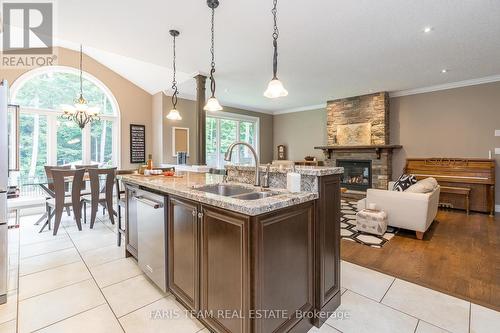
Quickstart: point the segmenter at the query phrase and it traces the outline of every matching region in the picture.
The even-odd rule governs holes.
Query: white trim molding
[[[471,86],[488,83],[496,82],[500,81],[500,75],[491,76],[480,78],[467,80],[437,85],[419,88],[413,89],[404,90],[392,92],[389,94],[391,98],[394,97],[398,97],[419,94],[431,92],[451,89],[464,87]]]
[[[328,103],[323,103],[321,104],[313,105],[300,107],[289,109],[283,110],[279,110],[272,112],[275,115],[300,112],[315,110],[322,109],[326,108],[327,104]]]
[[[496,205],[495,208],[495,212],[500,212],[500,205]]]

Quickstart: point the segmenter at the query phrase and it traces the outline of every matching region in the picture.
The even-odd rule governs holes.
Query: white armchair
[[[370,202],[376,204],[377,208],[386,211],[388,215],[388,225],[405,229],[414,230],[418,239],[423,239],[424,234],[427,230],[437,215],[440,191],[439,184],[431,193],[413,193],[394,191],[392,189],[395,182],[389,182],[389,190],[368,189],[366,198],[359,201],[357,205],[359,210],[366,208]]]

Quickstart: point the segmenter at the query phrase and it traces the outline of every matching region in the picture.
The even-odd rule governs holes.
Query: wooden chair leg
[[[93,228],[95,222],[96,216],[98,209],[98,203],[94,201],[92,202],[91,203],[91,216],[90,229],[94,229]]]
[[[109,218],[110,220],[113,225],[115,224],[114,217],[114,212],[112,198],[107,198],[106,203],[106,207],[109,214]]]
[[[424,236],[424,232],[422,232],[416,231],[416,238],[420,240],[422,240]]]
[[[62,217],[63,212],[63,208],[56,207],[55,212],[55,221],[54,226],[53,235],[56,236],[59,228]]]
[[[77,226],[80,232],[81,231],[82,231],[81,217],[82,203],[80,202],[78,206],[80,207],[74,207],[74,215]]]

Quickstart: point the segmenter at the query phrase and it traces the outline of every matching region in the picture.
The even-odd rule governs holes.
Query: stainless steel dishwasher
[[[138,238],[138,263],[143,272],[163,291],[167,293],[167,281],[166,277],[167,261],[167,250],[166,233],[167,229],[166,218],[166,197],[152,192],[141,190],[136,190],[133,199],[136,203],[137,224]]]

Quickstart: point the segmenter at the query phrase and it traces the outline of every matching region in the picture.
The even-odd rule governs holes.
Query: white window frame
[[[260,118],[251,116],[232,113],[224,112],[216,113],[207,113],[207,118],[213,118],[217,120],[216,125],[216,144],[217,168],[223,168],[223,164],[220,160],[221,156],[220,137],[220,119],[228,120],[232,120],[237,122],[236,135],[237,141],[239,141],[240,135],[240,122],[251,122],[255,124],[255,141],[254,148],[260,161]],[[239,154],[234,154],[233,156],[232,163],[239,163]],[[205,124],[206,127],[206,121]]]
[[[112,165],[121,168],[121,150],[119,144],[119,139],[121,136],[121,121],[119,105],[116,99],[107,86],[94,76],[86,72],[83,72],[83,78],[91,82],[101,89],[110,102],[114,114],[100,115],[100,119],[110,121],[112,124],[113,135],[112,136]],[[63,110],[58,110],[35,108],[26,108],[21,105],[20,114],[37,114],[47,116],[47,164],[52,165],[57,165],[57,118],[63,114]],[[61,66],[48,66],[35,69],[23,74],[15,81],[11,87],[11,102],[16,105],[16,96],[20,88],[28,81],[42,74],[58,72],[74,74],[79,76],[79,71],[71,67]],[[90,123],[82,131],[82,164],[91,164],[91,149],[90,145],[91,137]]]

